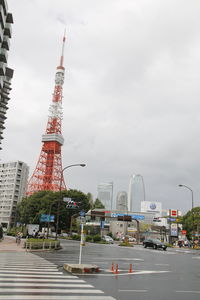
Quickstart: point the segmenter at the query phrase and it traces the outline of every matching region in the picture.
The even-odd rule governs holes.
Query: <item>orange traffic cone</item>
[[[113,273],[114,271],[114,263],[112,263],[111,270]]]
[[[119,264],[116,264],[116,268],[114,274],[119,274],[118,265]]]
[[[129,271],[129,273],[133,273],[132,264],[130,264]]]

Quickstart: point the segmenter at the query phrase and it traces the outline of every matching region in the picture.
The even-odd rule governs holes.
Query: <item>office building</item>
[[[10,48],[10,39],[12,35],[11,24],[13,23],[13,19],[12,14],[8,12],[7,0],[0,0],[0,149],[2,149],[1,146],[2,141],[3,137],[3,131],[5,128],[6,113],[8,108],[8,101],[10,100],[9,95],[11,88],[11,80],[13,76],[13,70],[7,67],[8,57],[8,52]]]
[[[98,195],[97,197],[102,203],[105,207],[107,209],[112,209],[113,203],[113,182],[109,182],[111,183],[103,183],[99,184],[97,189],[98,191]]]
[[[128,211],[128,197],[127,192],[123,191],[119,191],[121,192],[118,192],[116,200],[116,210],[123,211]]]
[[[128,209],[129,211],[140,212],[141,210],[141,202],[144,201],[145,201],[145,188],[143,178],[141,175],[137,174],[138,175],[132,174],[134,175],[131,175],[129,183],[128,200]]]
[[[27,186],[29,167],[25,163],[20,161],[15,162],[1,163],[0,166],[0,224],[6,229],[13,226],[15,223],[16,209],[17,205],[22,199],[25,195]]]

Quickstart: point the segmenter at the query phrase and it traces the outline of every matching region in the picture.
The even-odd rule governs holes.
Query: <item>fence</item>
[[[45,241],[39,242],[30,242],[26,241],[24,244],[26,251],[39,250],[41,249],[42,250],[60,249],[60,241],[53,241],[49,242]]]

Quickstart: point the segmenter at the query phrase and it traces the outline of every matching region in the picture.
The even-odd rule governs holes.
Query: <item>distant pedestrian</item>
[[[180,240],[179,239],[178,244],[178,245],[180,249],[183,245],[183,242]]]
[[[21,242],[21,239],[22,235],[19,231],[16,236],[16,242],[18,246]]]

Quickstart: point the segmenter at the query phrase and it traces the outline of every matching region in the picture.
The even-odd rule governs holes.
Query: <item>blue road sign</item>
[[[53,215],[45,214],[41,214],[40,218],[40,222],[54,222],[55,218],[55,216]]]
[[[84,217],[85,215],[85,211],[80,211],[79,214],[80,216]]]

